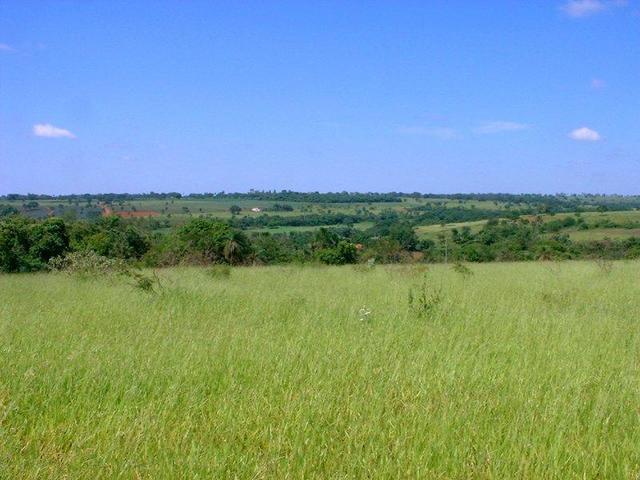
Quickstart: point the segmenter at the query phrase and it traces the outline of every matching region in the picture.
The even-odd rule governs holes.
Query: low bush
[[[210,277],[218,279],[229,278],[231,274],[232,269],[229,265],[223,264],[216,264],[207,269],[207,273]]]
[[[104,257],[91,250],[84,250],[82,251],[70,252],[63,256],[54,257],[49,261],[48,266],[49,270],[85,276],[94,275],[102,275],[116,273],[123,273],[126,269],[126,265],[122,260]]]

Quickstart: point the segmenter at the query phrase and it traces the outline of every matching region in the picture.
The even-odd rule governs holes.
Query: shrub
[[[420,318],[425,318],[434,313],[434,312],[442,300],[442,295],[441,288],[436,289],[430,286],[425,280],[416,290],[410,289],[408,293],[408,305],[410,310]]]
[[[52,258],[64,255],[68,250],[70,241],[65,222],[59,218],[51,218],[34,226],[31,233],[31,242],[30,251],[31,255],[39,261],[45,264]]]
[[[365,255],[380,263],[395,263],[400,262],[403,258],[403,252],[400,243],[395,240],[387,238],[379,238],[372,243]]]
[[[352,263],[355,263],[357,259],[357,247],[352,243],[341,239],[335,247],[331,248],[325,248],[318,251],[317,254],[318,259],[323,263],[331,265],[340,265]]]
[[[366,262],[353,265],[353,270],[359,272],[370,272],[374,270],[375,268],[375,259],[373,258],[369,258]]]
[[[4,219],[0,224],[0,271],[9,272],[22,272],[42,269],[52,257],[64,254],[69,248],[69,238],[64,221],[55,218],[39,223],[17,216]]]
[[[30,254],[30,229],[32,222],[24,218],[18,217],[11,217],[0,222],[0,271],[5,272],[20,272],[38,270],[38,263]]]
[[[289,237],[275,236],[267,232],[254,235],[251,240],[254,252],[254,259],[257,263],[264,264],[270,264],[285,263],[291,261],[295,248],[287,239]]]
[[[473,275],[473,271],[467,266],[460,262],[456,262],[452,267],[453,270],[464,278],[465,278],[469,277]]]
[[[84,250],[82,251],[72,252],[65,255],[52,258],[48,264],[48,268],[53,271],[57,271],[84,276],[107,275],[105,274],[121,273],[126,271],[126,266],[123,261],[116,259],[112,259],[102,256],[91,250]]]
[[[161,283],[155,272],[151,275],[145,275],[142,271],[129,269],[125,269],[122,273],[133,280],[132,286],[147,293],[159,293],[162,289]]]
[[[610,274],[613,269],[613,262],[610,260],[606,258],[600,256],[595,258],[595,262],[600,271],[605,274]]]
[[[223,262],[231,264],[239,264],[246,260],[251,252],[251,246],[249,240],[243,232],[236,230],[224,223],[202,218],[198,218],[188,222],[177,231],[172,247],[178,256],[183,259],[189,256],[199,257],[209,263],[218,263]]]
[[[226,278],[230,277],[232,269],[229,265],[223,264],[212,265],[207,271],[207,274],[212,277],[220,279],[222,278]]]

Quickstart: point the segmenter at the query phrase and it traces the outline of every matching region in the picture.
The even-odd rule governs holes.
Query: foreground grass
[[[0,478],[636,478],[640,472],[640,336],[638,323],[640,263],[616,263],[611,272],[590,263],[472,265],[472,276],[463,276],[446,267],[376,267],[369,272],[351,268],[244,268],[234,270],[230,278],[213,278],[200,269],[162,270],[164,295],[147,295],[116,279],[85,280],[50,274],[0,276]],[[406,306],[409,288],[417,292],[424,281],[429,296],[440,291],[441,301],[423,317]],[[371,314],[358,313],[364,305]]]

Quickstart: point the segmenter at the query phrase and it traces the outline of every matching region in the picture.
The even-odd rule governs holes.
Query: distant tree
[[[61,256],[69,250],[70,239],[65,222],[59,218],[50,218],[41,223],[37,224],[32,228],[29,253],[31,257],[44,264],[54,257]]]
[[[238,215],[242,210],[243,209],[239,206],[234,204],[229,207],[229,211],[230,211],[232,215]]]
[[[269,210],[274,211],[293,211],[294,209],[291,205],[278,203],[274,203]]]
[[[319,260],[325,264],[338,265],[353,263],[357,262],[357,248],[354,244],[345,240],[340,240],[335,247],[321,249],[316,254]]]
[[[124,259],[139,258],[147,252],[149,248],[149,242],[145,235],[134,226],[125,224],[120,217],[114,216],[111,216],[102,218],[94,224],[90,225],[87,230],[78,235],[74,231],[74,241],[76,248],[93,250],[99,255],[110,258],[120,258]]]
[[[292,259],[294,251],[294,246],[287,242],[288,238],[282,235],[276,236],[266,232],[257,235],[251,239],[255,257],[257,261],[266,264],[271,264],[284,263]]]
[[[389,238],[398,242],[402,249],[412,251],[416,249],[418,243],[418,239],[413,227],[408,223],[402,222],[392,224],[389,230]]]
[[[236,264],[245,261],[251,252],[250,242],[244,233],[236,230],[224,223],[204,218],[197,218],[190,221],[178,229],[176,236],[178,255],[185,257],[196,256],[205,261]]]
[[[35,270],[39,267],[30,254],[30,229],[33,222],[21,217],[16,216],[5,219],[0,222],[0,271],[5,272],[21,272]]]
[[[322,227],[316,232],[312,247],[316,250],[332,248],[336,246],[339,241],[339,236],[335,233],[326,228]]]
[[[384,263],[393,263],[401,260],[403,251],[402,247],[398,241],[386,237],[384,238],[379,238],[372,243],[367,253],[367,257],[374,258],[377,262]]]
[[[241,231],[233,230],[229,233],[229,237],[225,242],[223,249],[223,254],[226,261],[232,265],[242,263],[251,249],[250,244],[246,236]]]
[[[18,213],[17,209],[11,205],[0,205],[0,218],[3,217],[13,215]]]

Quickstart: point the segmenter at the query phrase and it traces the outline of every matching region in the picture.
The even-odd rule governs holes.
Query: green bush
[[[61,219],[53,218],[40,223],[18,216],[14,216],[0,220],[0,271],[7,272],[25,272],[43,269],[51,258],[62,255],[69,249],[69,238],[65,224]]]
[[[331,265],[338,265],[354,263],[357,261],[357,249],[354,243],[342,240],[333,248],[325,248],[318,251],[317,254],[318,259],[323,263]]]
[[[170,249],[181,259],[198,258],[207,263],[219,263],[240,264],[247,260],[251,252],[251,245],[249,240],[243,232],[236,230],[224,223],[208,219],[198,218],[190,221],[178,229],[174,237],[169,240],[173,243]]]
[[[91,250],[84,250],[82,251],[72,252],[62,256],[51,258],[48,264],[48,268],[53,271],[56,271],[83,276],[94,276],[126,272],[126,265],[122,260],[109,258],[102,256]]]
[[[225,264],[219,264],[211,266],[207,270],[207,274],[212,277],[217,279],[228,278],[230,277],[232,269],[229,265]]]

